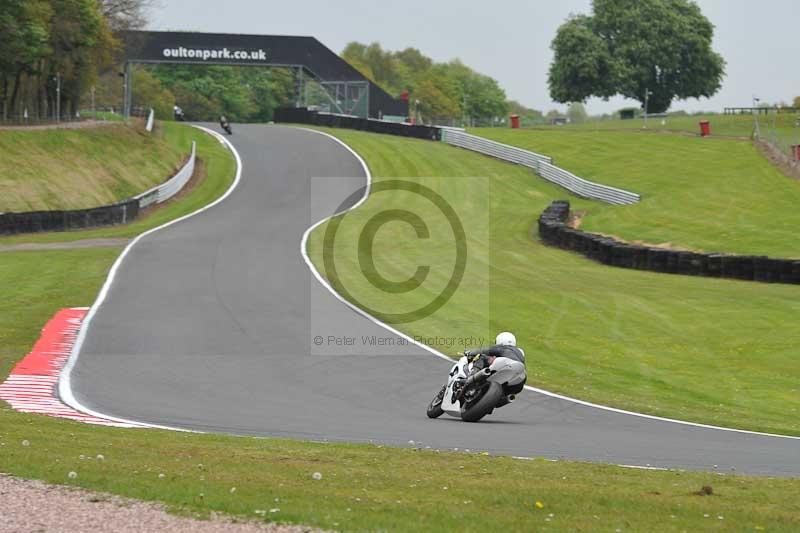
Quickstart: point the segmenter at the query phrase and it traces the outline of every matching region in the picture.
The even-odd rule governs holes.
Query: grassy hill
[[[379,184],[389,178],[402,178],[430,187],[445,198],[465,225],[469,256],[463,279],[451,300],[437,312],[397,326],[411,335],[451,337],[480,336],[491,339],[498,330],[514,330],[529,355],[529,383],[579,398],[657,415],[756,430],[800,434],[798,388],[800,334],[794,324],[800,310],[800,287],[668,275],[606,267],[572,253],[545,247],[531,231],[538,216],[551,200],[565,197],[565,191],[534,176],[526,169],[438,143],[342,130],[331,130],[365,158]],[[377,194],[343,219],[333,247],[340,281],[360,303],[375,309],[413,310],[441,292],[454,269],[453,235],[437,216],[428,199],[407,193]],[[613,231],[637,237],[659,229],[667,240],[674,230],[690,244],[711,244],[700,239],[705,220],[712,217],[711,228],[725,226],[712,220],[715,212],[689,194],[672,199],[666,179],[655,188],[635,172],[625,173],[620,160],[614,173],[598,161],[593,168],[606,172],[604,181],[638,190],[651,197],[639,207],[612,207],[574,198],[574,206],[605,222],[621,220]],[[386,224],[375,238],[375,260],[379,273],[393,280],[404,280],[421,265],[433,265],[427,280],[415,291],[396,295],[373,287],[360,271],[359,232],[373,215],[400,206],[423,214],[431,229],[430,239],[419,239],[407,223]],[[713,142],[699,145],[729,151],[728,169],[751,165],[776,187],[797,185],[765,166],[747,144]],[[792,241],[769,229],[770,216],[741,201],[729,221],[752,220],[751,242],[757,242],[759,224],[764,223],[771,251],[790,253]],[[598,144],[608,142],[603,158],[614,163],[614,141],[596,138],[591,146],[568,143],[594,134],[563,134],[541,151],[552,154],[554,145],[573,150],[588,167]],[[652,162],[641,162],[641,152],[626,154],[635,141],[619,141],[617,152],[634,170],[645,164],[650,174],[672,175]],[[314,261],[321,266],[324,224],[312,235],[309,244]],[[702,170],[702,159],[663,155],[658,161]],[[696,233],[680,228],[682,220],[693,220]],[[435,347],[448,354],[462,348],[442,344]],[[669,213],[661,215],[657,201],[673,206]],[[628,209],[646,210],[647,215],[625,216]],[[721,230],[714,244],[729,244]],[[670,147],[675,138],[652,138]],[[735,206],[743,193],[728,195]],[[731,234],[742,233],[748,226],[741,223]],[[565,158],[555,154],[557,162],[571,168]],[[519,138],[540,134],[525,132]],[[672,216],[671,226],[661,226]]]
[[[88,208],[109,204],[144,191],[164,181],[178,168],[189,150],[189,146],[179,146],[166,140],[161,133],[149,134],[140,126],[114,124],[92,128],[19,131],[15,130],[0,130],[0,212]]]
[[[711,252],[722,252],[800,258],[800,239],[796,236],[800,223],[800,182],[786,177],[765,158],[750,141],[622,132],[550,129],[544,130],[477,129],[475,134],[552,156],[556,164],[586,179],[635,191],[642,195],[642,201],[634,206],[614,207],[598,203],[586,208],[582,229],[655,244],[670,243],[675,246]],[[568,197],[567,192],[560,192],[559,197]]]

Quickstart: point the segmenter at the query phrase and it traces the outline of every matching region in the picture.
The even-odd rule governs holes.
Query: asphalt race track
[[[630,465],[788,476],[800,476],[800,440],[701,428],[607,411],[527,391],[479,424],[467,424],[445,416],[435,421],[425,418],[426,405],[443,382],[450,364],[414,346],[402,346],[376,354],[363,347],[324,350],[312,344],[316,335],[362,335],[393,338],[391,333],[343,305],[313,277],[299,252],[302,235],[311,224],[332,214],[348,196],[365,185],[364,171],[355,157],[335,141],[312,132],[280,126],[236,125],[231,139],[243,159],[242,183],[224,202],[196,216],[145,237],[127,254],[107,297],[90,326],[71,378],[74,396],[87,407],[110,416],[173,427],[238,434],[385,443],[406,446],[411,439],[425,447],[481,450],[517,456],[576,459]],[[311,194],[312,178],[325,177],[322,183]]]

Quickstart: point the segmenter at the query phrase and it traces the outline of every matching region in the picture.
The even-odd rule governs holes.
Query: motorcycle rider
[[[219,120],[220,126],[223,130],[224,130],[229,134],[233,133],[232,132],[229,121],[225,115],[221,115]]]
[[[523,350],[517,346],[516,338],[514,334],[510,332],[501,332],[496,337],[496,344],[487,348],[479,348],[463,352],[464,354],[473,365],[472,373],[477,372],[491,365],[494,361],[496,357],[505,357],[525,364],[525,354]],[[522,391],[526,382],[527,378],[519,384],[509,387],[508,394],[516,394]]]

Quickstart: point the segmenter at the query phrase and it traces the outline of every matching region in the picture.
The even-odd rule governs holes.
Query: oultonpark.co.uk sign
[[[181,46],[176,48],[165,48],[162,53],[164,58],[173,59],[194,59],[207,61],[212,60],[235,60],[262,61],[266,62],[268,59],[267,51],[262,49],[246,50],[232,50],[228,48],[214,49],[200,49],[186,48]]]

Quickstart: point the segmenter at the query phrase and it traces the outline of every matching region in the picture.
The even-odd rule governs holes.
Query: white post
[[[301,66],[297,68],[295,81],[296,85],[296,103],[295,107],[303,107],[304,93],[304,89],[305,85],[303,67]],[[338,85],[337,87],[337,100],[338,98]]]
[[[758,112],[757,105],[760,101],[760,99],[754,95],[753,98],[753,112],[755,125],[754,129],[755,133],[755,139],[760,141],[760,127],[758,119]]]
[[[123,118],[124,118],[127,101],[127,94],[128,88],[127,79],[127,75],[125,71],[119,73],[119,76],[123,78],[123,99],[121,108],[122,110]]]
[[[127,87],[127,98],[126,103],[125,118],[128,119],[130,118],[132,110],[132,92],[133,88],[132,69],[132,65],[129,61],[126,65],[126,74],[125,79]]]
[[[644,129],[647,129],[647,125],[649,110],[648,111],[649,105],[649,97],[651,93],[647,87],[645,90],[645,99],[644,120]]]
[[[61,105],[60,107],[61,101],[61,81],[60,72],[57,72],[56,79],[57,85],[56,90],[57,88],[56,114],[56,123],[60,122],[61,114]]]
[[[800,161],[800,134],[796,135],[797,140],[797,144],[794,148],[795,153],[794,154],[795,162]],[[800,128],[800,117],[798,117],[795,122],[795,131],[798,131],[798,128]]]

